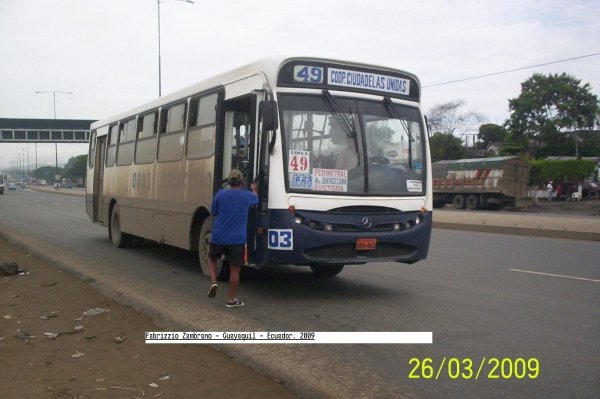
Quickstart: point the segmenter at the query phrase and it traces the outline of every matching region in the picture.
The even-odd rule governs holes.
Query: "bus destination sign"
[[[349,88],[368,90],[404,95],[408,95],[410,91],[410,80],[367,72],[354,71],[345,69],[332,68],[328,68],[327,73],[327,84],[331,86],[341,86]],[[294,81],[304,83],[323,84],[324,71],[322,67],[302,65],[296,65],[294,68]]]
[[[387,73],[366,68],[351,68],[340,65],[332,65],[325,63],[291,63],[282,68],[279,77],[279,85],[283,86],[323,88],[376,93],[400,97],[419,98],[418,83],[410,75],[391,73]]]
[[[352,88],[372,90],[397,94],[404,95],[408,95],[410,90],[410,80],[366,72],[358,72],[349,70],[328,68],[328,85],[341,86]]]

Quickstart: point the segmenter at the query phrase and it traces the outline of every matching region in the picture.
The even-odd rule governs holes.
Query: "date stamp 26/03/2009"
[[[473,380],[482,379],[535,379],[539,377],[541,369],[540,362],[537,358],[512,358],[484,357],[477,361],[467,357],[463,358],[453,357],[444,357],[438,361],[431,358],[419,358],[413,357],[408,362],[411,367],[408,377],[410,379],[432,379],[436,380],[446,377],[453,379]]]

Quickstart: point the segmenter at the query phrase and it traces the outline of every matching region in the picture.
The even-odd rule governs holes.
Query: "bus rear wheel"
[[[343,264],[326,265],[322,264],[311,264],[310,267],[314,274],[319,277],[330,277],[334,276],[338,274],[343,270],[344,266]]]
[[[210,279],[208,263],[208,259],[209,247],[211,236],[213,221],[212,217],[206,217],[202,223],[198,237],[199,240],[198,245],[198,251],[200,267],[203,275]],[[228,280],[229,274],[229,267],[227,262],[222,259],[217,259],[217,279],[221,281]]]
[[[121,248],[125,248],[130,246],[132,237],[128,234],[121,231],[120,224],[119,208],[116,203],[112,209],[110,221],[109,232],[109,237],[111,240],[114,247]]]

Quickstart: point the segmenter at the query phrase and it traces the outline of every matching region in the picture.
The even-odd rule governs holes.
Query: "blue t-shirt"
[[[236,188],[221,190],[216,194],[213,200],[211,208],[211,214],[215,218],[212,230],[211,242],[220,245],[242,245],[246,243],[247,237],[246,232],[249,207],[258,203],[258,197],[250,191]]]

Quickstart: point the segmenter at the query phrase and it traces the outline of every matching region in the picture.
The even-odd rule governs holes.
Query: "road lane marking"
[[[510,271],[526,273],[541,275],[554,277],[565,278],[587,281],[593,282],[600,283],[600,280],[578,277],[562,275],[553,274],[540,272],[531,271],[516,269],[509,269]]]

